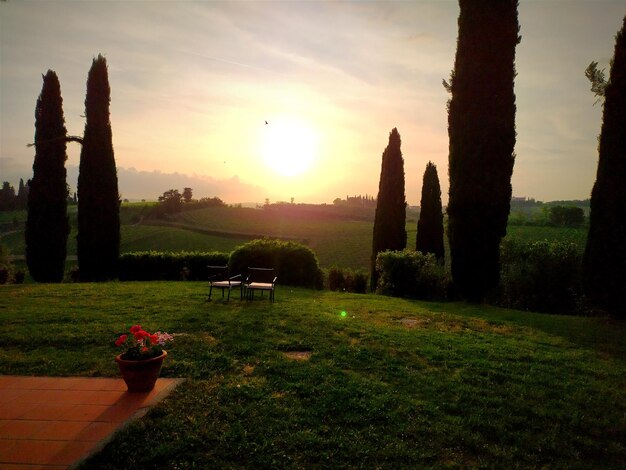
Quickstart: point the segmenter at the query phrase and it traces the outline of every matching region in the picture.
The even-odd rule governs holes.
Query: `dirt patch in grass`
[[[289,359],[300,361],[305,361],[309,360],[312,354],[312,351],[286,351],[282,354]]]
[[[405,327],[409,329],[420,326],[429,324],[430,323],[430,319],[426,318],[416,319],[418,318],[402,318],[397,321]]]

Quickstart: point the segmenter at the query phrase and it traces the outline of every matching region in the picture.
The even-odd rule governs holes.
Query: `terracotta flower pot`
[[[116,356],[115,360],[118,364],[121,373],[129,392],[148,392],[153,389],[159,376],[163,361],[168,354],[165,350],[161,355],[147,360],[127,360],[121,359],[121,355]]]

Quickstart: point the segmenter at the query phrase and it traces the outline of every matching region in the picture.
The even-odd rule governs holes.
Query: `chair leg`
[[[210,289],[208,298],[209,302],[211,300],[212,290],[212,285],[210,285]]]
[[[227,302],[229,302],[230,298],[231,289],[229,287],[228,292]]]

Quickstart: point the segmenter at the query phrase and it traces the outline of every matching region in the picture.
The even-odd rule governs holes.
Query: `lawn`
[[[158,329],[177,334],[161,375],[189,379],[146,416],[119,433],[85,468],[281,468],[316,467],[417,468],[421,467],[560,468],[623,468],[626,458],[626,326],[603,319],[534,314],[461,303],[429,303],[377,296],[279,288],[275,305],[264,301],[206,302],[206,283],[181,282],[117,283],[0,286],[0,373],[99,376],[116,376],[114,339],[136,322],[151,331]],[[307,361],[289,359],[285,352],[310,351]]]

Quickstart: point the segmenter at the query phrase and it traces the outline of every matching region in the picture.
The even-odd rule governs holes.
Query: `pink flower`
[[[123,334],[115,341],[115,345],[119,347],[125,343],[129,335]]]

